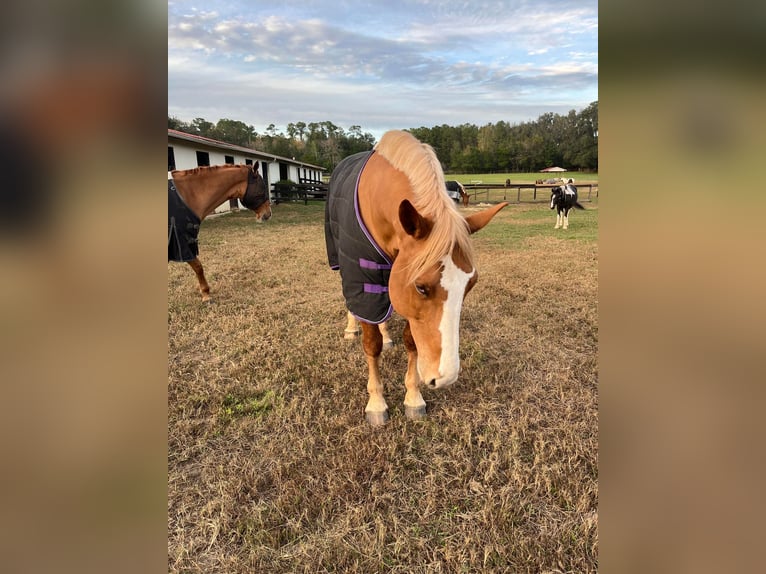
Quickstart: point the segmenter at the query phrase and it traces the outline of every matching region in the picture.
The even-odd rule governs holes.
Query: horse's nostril
[[[431,387],[435,387],[436,385],[436,379],[433,379],[427,383]]]

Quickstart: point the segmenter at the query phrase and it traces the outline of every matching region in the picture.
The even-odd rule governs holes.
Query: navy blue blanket
[[[375,242],[365,226],[359,211],[357,195],[359,178],[366,163],[374,152],[362,152],[346,158],[339,163],[331,177],[326,205],[325,222],[325,236],[328,261],[331,268],[340,271],[344,296],[348,310],[361,321],[375,324],[382,323],[391,317],[392,309],[388,293],[388,285],[392,262]]]
[[[168,180],[168,261],[187,262],[195,259],[198,255],[199,251],[197,238],[201,221],[197,215],[193,213],[180,196],[177,191],[172,180]]]

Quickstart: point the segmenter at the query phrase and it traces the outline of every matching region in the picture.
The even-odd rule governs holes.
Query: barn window
[[[249,158],[246,158],[245,160],[245,164],[247,165],[251,165],[253,164],[253,160]]]
[[[280,180],[287,180],[289,179],[288,170],[288,165],[284,163],[279,163],[280,176]]]
[[[230,210],[237,210],[239,207],[238,201],[235,197],[229,200],[229,206]],[[234,157],[229,155],[224,155],[225,164],[230,165],[234,165]]]
[[[168,171],[172,171],[176,169],[176,164],[175,160],[174,149],[172,146],[168,146]]]
[[[210,166],[209,152],[196,151],[197,163],[198,166]]]

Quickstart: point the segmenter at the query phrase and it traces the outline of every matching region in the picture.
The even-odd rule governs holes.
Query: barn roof
[[[277,161],[281,161],[304,167],[312,168],[323,171],[327,171],[324,167],[285,157],[225,142],[197,135],[191,134],[168,128],[168,138],[173,138],[214,147],[225,150],[236,151],[256,156],[265,160]]]
[[[563,168],[553,166],[555,167],[550,167],[540,170],[541,173],[550,172],[564,172],[569,171]]]

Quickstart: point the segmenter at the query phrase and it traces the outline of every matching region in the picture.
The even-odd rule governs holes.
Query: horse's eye
[[[415,286],[416,290],[421,296],[426,297],[427,297],[429,293],[429,289],[428,286],[421,284],[416,284]]]

